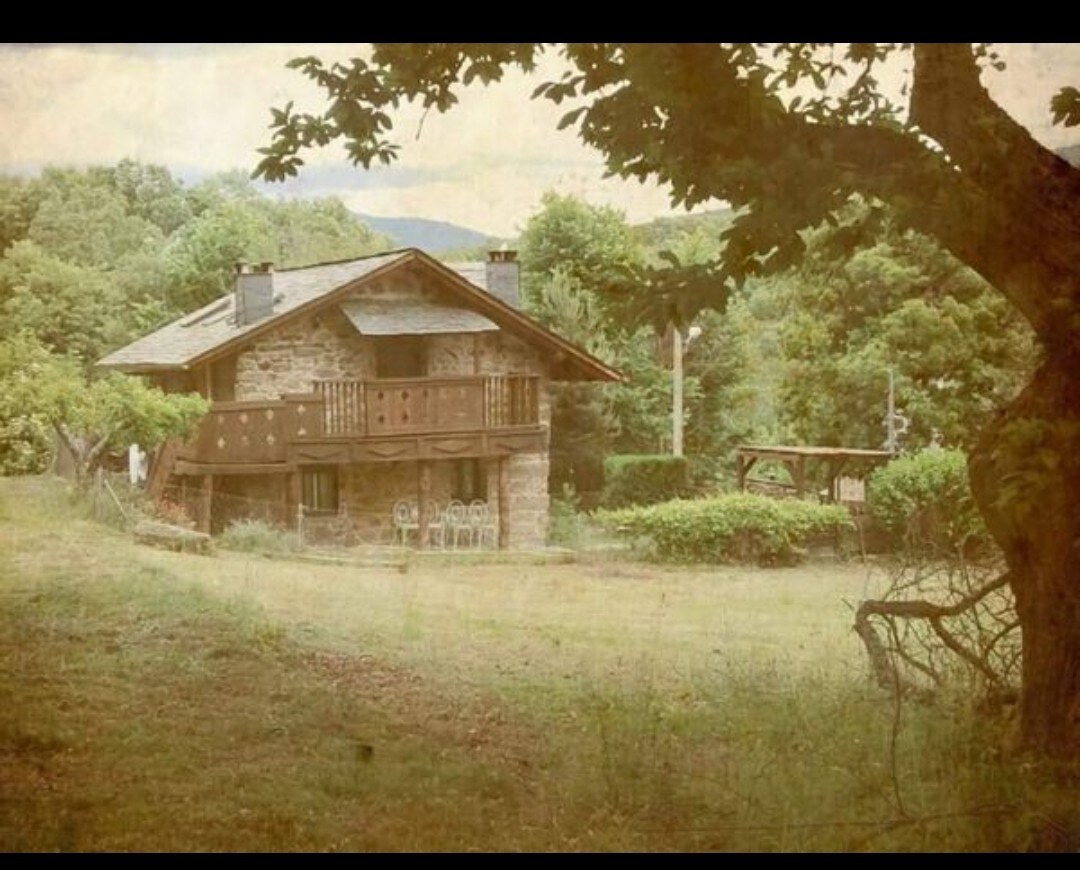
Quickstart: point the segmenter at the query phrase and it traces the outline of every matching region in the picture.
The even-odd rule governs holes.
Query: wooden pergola
[[[857,460],[874,465],[882,464],[895,456],[891,451],[832,447],[760,445],[741,445],[736,448],[736,460],[739,491],[747,491],[748,485],[757,483],[781,490],[786,494],[798,498],[804,498],[807,493],[807,463],[812,462],[824,462],[827,468],[829,501],[840,502],[840,477],[848,463]],[[788,469],[792,482],[790,486],[767,481],[756,481],[748,476],[750,471],[759,460],[769,460],[782,463]]]

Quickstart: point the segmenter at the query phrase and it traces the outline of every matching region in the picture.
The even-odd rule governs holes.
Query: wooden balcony
[[[317,381],[311,393],[286,395],[276,400],[215,403],[193,437],[177,450],[176,473],[259,473],[318,463],[399,461],[410,459],[497,456],[517,452],[536,452],[546,448],[546,432],[539,419],[539,380],[536,376],[511,375],[355,381]]]

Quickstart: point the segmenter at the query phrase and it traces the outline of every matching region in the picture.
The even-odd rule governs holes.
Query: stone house
[[[434,542],[426,526],[442,517],[448,504],[483,505],[492,544],[515,549],[543,545],[548,521],[548,456],[551,382],[559,380],[618,381],[620,373],[538,323],[520,309],[518,267],[514,252],[492,252],[487,262],[448,266],[414,248],[352,260],[277,271],[269,264],[238,266],[234,291],[106,356],[100,366],[146,377],[167,391],[198,391],[213,404],[192,438],[168,443],[156,453],[150,471],[150,492],[181,504],[202,529],[219,533],[234,519],[257,516],[284,525],[332,517],[367,544],[412,540],[423,547]]]

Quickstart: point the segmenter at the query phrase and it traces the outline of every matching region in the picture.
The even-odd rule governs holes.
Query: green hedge
[[[804,556],[807,544],[814,536],[835,534],[852,526],[852,518],[845,507],[794,500],[778,500],[749,493],[733,493],[703,499],[671,501],[660,505],[599,512],[595,516],[602,525],[650,540],[657,559],[674,562],[706,562],[772,565],[797,563]]]
[[[868,505],[873,517],[891,536],[895,544],[909,551],[933,555],[973,554],[991,545],[989,534],[974,502],[970,487],[965,453],[956,449],[928,448],[894,459],[871,475],[868,481]]]
[[[646,454],[642,455],[627,454],[606,457],[604,464],[605,484],[600,507],[612,509],[660,503],[689,495],[689,480],[687,459],[683,456]]]

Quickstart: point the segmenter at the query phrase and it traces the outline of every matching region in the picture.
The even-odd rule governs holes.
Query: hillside
[[[499,241],[478,231],[443,221],[406,217],[385,218],[357,213],[357,217],[373,230],[390,238],[399,247],[416,247],[435,255],[454,250],[484,247]]]

